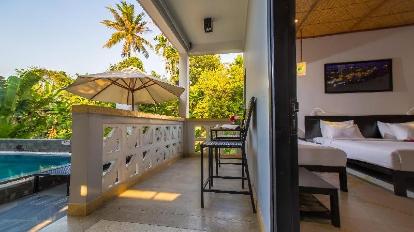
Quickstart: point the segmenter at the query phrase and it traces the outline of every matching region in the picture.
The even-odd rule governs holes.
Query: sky
[[[15,70],[30,67],[38,67],[64,71],[71,75],[101,72],[107,70],[109,66],[122,60],[120,44],[110,49],[102,47],[113,31],[100,23],[103,19],[112,19],[111,15],[105,7],[112,6],[121,0],[0,0],[0,76],[9,76],[15,74]],[[151,51],[148,59],[141,55],[138,56],[143,60],[145,70],[149,73],[153,70],[166,77],[163,58]],[[147,15],[147,20],[151,31],[143,35],[147,40],[152,41],[154,36],[161,33]],[[222,62],[231,62],[236,54],[221,55]],[[136,12],[144,11],[135,0],[128,0],[136,5]]]

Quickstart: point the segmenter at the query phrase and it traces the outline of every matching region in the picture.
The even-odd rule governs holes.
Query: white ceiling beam
[[[177,24],[175,19],[174,19],[166,6],[165,2],[162,0],[138,0],[142,7],[150,17],[157,26],[173,45],[178,51],[178,52],[183,54],[188,52],[191,48],[191,43],[181,29]]]
[[[244,42],[243,40],[240,40],[236,41],[230,41],[214,43],[202,44],[192,44],[192,48],[189,53],[191,54],[189,55],[196,55],[217,54],[236,53],[240,53],[244,51]]]

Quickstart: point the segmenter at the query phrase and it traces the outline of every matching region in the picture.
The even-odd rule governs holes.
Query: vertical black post
[[[204,148],[201,144],[201,164],[200,168],[201,172],[200,175],[201,180],[200,182],[201,190],[200,188],[201,192],[201,208],[204,208],[204,162],[203,164],[204,158]]]
[[[295,14],[295,0],[268,0],[269,52],[269,79],[271,90],[270,130],[271,168],[271,211],[272,223],[271,227],[272,231],[281,231],[297,232],[300,230],[299,223],[299,201],[298,178],[297,143],[297,116],[296,112],[298,107],[296,97],[296,49]]]

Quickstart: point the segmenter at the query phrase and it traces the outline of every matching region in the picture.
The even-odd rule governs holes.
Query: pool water
[[[26,153],[12,154],[14,153],[6,154],[2,153],[0,156],[0,182],[25,176],[59,167],[70,163],[70,156],[66,153],[65,155],[55,154],[38,154],[40,153],[32,154]]]

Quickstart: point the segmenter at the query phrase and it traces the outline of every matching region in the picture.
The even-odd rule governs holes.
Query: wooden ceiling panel
[[[355,23],[355,21],[348,21],[346,24],[342,22],[335,22],[319,24],[315,24],[307,26],[304,27],[303,30],[302,34],[303,38],[314,37],[321,36],[319,35],[335,34],[340,33],[345,30],[351,25]],[[299,30],[297,36],[300,37],[300,32]]]
[[[319,1],[317,0],[296,0],[296,12],[298,13],[302,13],[306,12],[310,10],[312,5],[313,5],[315,1]]]
[[[304,38],[360,31],[367,30],[371,30],[402,26],[410,25],[414,25],[414,0],[296,0],[296,6],[297,12],[296,19],[298,20],[297,27],[298,32],[297,35],[299,38],[301,29]]]
[[[405,13],[410,12],[414,12],[414,0],[396,0],[394,1],[388,1],[375,11],[372,15],[373,17],[378,16],[393,14]]]

